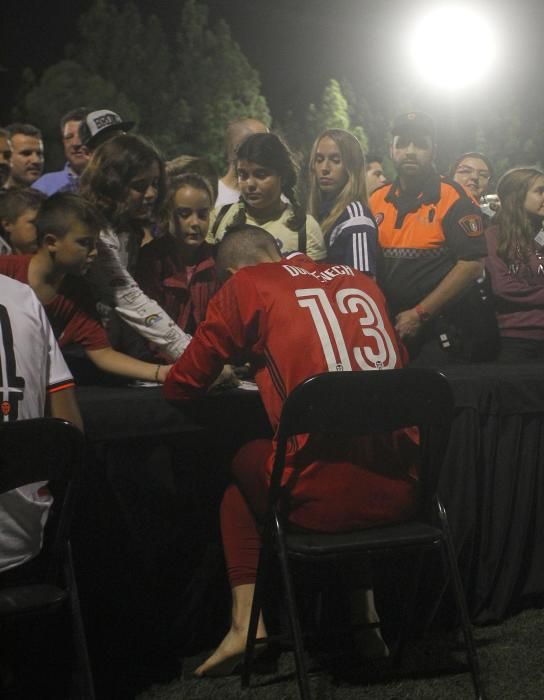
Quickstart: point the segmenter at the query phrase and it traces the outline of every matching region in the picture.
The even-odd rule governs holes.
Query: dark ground
[[[313,698],[317,700],[346,700],[362,698],[366,700],[426,700],[472,698],[474,694],[470,675],[465,665],[463,647],[457,643],[455,638],[442,636],[408,644],[401,669],[396,672],[386,668],[372,670],[363,668],[350,679],[331,670],[315,670],[310,677]],[[544,697],[544,609],[524,611],[498,625],[475,628],[475,636],[484,680],[489,700],[539,700]],[[270,676],[254,676],[250,690],[242,691],[238,677],[196,680],[183,678],[181,660],[176,676],[168,682],[154,684],[137,696],[137,700],[202,700],[210,698],[224,699],[287,700],[298,698],[292,653],[287,652],[281,655],[278,674]]]

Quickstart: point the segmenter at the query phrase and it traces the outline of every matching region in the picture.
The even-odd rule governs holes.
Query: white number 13
[[[397,359],[395,348],[391,338],[384,326],[383,319],[374,299],[360,289],[351,288],[338,291],[335,300],[338,311],[343,314],[360,313],[359,321],[363,335],[375,341],[375,350],[369,345],[352,348],[354,360],[361,370],[390,369],[395,367]],[[323,289],[315,288],[295,291],[300,306],[309,310],[322,346],[329,371],[352,370],[352,365],[347,346],[334,308]]]

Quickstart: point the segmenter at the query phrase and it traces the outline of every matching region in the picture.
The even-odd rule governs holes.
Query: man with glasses
[[[487,196],[490,181],[493,176],[493,168],[486,156],[478,152],[470,152],[464,154],[458,158],[452,167],[450,173],[454,181],[462,185],[474,198],[479,205],[484,215],[484,222],[493,216],[498,207],[498,199],[495,195]]]
[[[60,126],[66,160],[65,166],[62,170],[44,174],[32,186],[49,196],[58,191],[66,191],[77,192],[79,188],[79,179],[89,159],[89,150],[82,144],[79,134],[79,128],[89,109],[81,107],[70,111],[61,118]]]
[[[372,194],[370,202],[379,230],[379,241],[384,253],[384,273],[380,282],[385,292],[398,334],[408,347],[412,361],[420,365],[437,365],[486,359],[494,344],[496,325],[484,288],[476,283],[483,273],[482,259],[486,254],[482,216],[478,207],[461,185],[438,175],[433,165],[435,146],[434,126],[431,118],[424,113],[413,112],[397,116],[393,122],[390,154],[397,171],[397,179],[390,185],[384,185]]]

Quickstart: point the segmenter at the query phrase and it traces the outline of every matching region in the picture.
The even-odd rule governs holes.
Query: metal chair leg
[[[87,644],[85,631],[82,618],[76,579],[75,578],[70,542],[68,542],[65,569],[64,573],[69,586],[70,596],[69,604],[70,606],[77,663],[78,667],[78,679],[81,678],[82,691],[81,696],[82,700],[95,700],[94,684]]]
[[[263,544],[259,558],[250,618],[248,630],[244,660],[241,677],[241,684],[243,688],[248,688],[250,679],[251,667],[255,646],[258,621],[261,610],[261,605],[262,591],[267,564],[268,556],[268,548],[267,544]]]
[[[393,655],[393,663],[394,667],[400,666],[410,627],[414,617],[414,613],[423,559],[424,553],[422,549],[417,552],[417,558],[413,565],[413,569],[410,573],[410,579],[401,617],[399,637]]]
[[[304,657],[304,651],[300,626],[293,585],[289,567],[287,552],[280,523],[279,523],[276,517],[276,523],[278,554],[283,581],[286,595],[288,612],[294,646],[297,677],[300,695],[303,700],[311,700],[311,696],[309,686],[308,679]]]
[[[472,632],[472,628],[465,596],[460,575],[446,512],[442,504],[437,500],[438,511],[441,522],[444,535],[444,540],[449,568],[449,572],[453,586],[453,590],[457,606],[466,647],[467,659],[472,675],[476,700],[485,700],[486,697],[481,678],[479,662],[475,646]]]

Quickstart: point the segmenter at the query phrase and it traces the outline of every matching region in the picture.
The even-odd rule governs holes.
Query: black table
[[[79,540],[83,549],[83,578],[92,582],[89,599],[95,605],[114,570],[117,588],[126,592],[123,598],[127,620],[138,608],[140,617],[148,615],[149,634],[159,639],[173,605],[183,607],[178,595],[186,583],[191,587],[191,572],[201,567],[206,542],[219,547],[217,515],[221,494],[227,482],[229,461],[237,447],[250,439],[271,434],[259,396],[257,392],[228,391],[188,406],[174,407],[162,399],[160,387],[118,387],[81,387],[77,392],[91,447],[87,500],[79,519]],[[481,365],[448,367],[444,371],[455,393],[456,409],[447,455],[439,480],[439,490],[450,517],[472,618],[477,624],[499,620],[516,608],[544,594],[544,544],[539,523],[544,516],[544,365],[517,367]],[[222,580],[222,573],[204,568],[204,579],[199,579],[200,593],[213,598],[212,581]],[[200,619],[200,631],[217,626],[217,620]],[[228,597],[221,585],[214,598]]]
[[[158,660],[168,659],[172,651],[211,646],[227,620],[229,597],[219,531],[219,506],[228,478],[230,460],[240,445],[255,437],[269,437],[270,427],[257,392],[233,390],[208,396],[178,410],[163,399],[160,387],[110,386],[79,386],[78,397],[88,439],[86,480],[74,526],[72,543],[93,667],[100,698],[132,698],[146,683],[145,670],[150,667],[155,675]]]
[[[448,368],[444,371],[454,391],[457,408],[445,464],[440,477],[440,492],[449,514],[460,559],[460,563],[473,621],[483,623],[501,620],[510,611],[544,594],[544,541],[541,536],[544,513],[544,365],[534,364],[525,366],[487,365]]]

